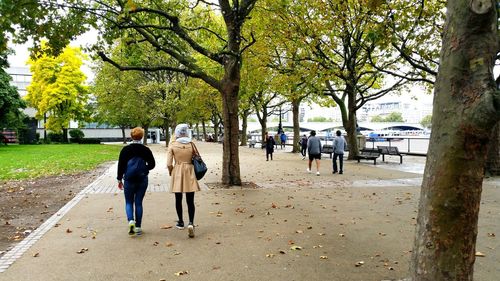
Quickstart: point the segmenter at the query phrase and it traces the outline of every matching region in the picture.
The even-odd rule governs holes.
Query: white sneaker
[[[135,234],[139,236],[140,235],[142,235],[142,231],[141,227],[135,227],[134,230]]]
[[[320,174],[320,172],[318,170],[316,174],[318,177]]]
[[[128,234],[130,235],[134,235],[135,234],[134,229],[135,231],[135,222],[134,220],[130,220],[129,223],[129,230]]]
[[[309,173],[311,173],[311,170],[308,168],[306,171]]]
[[[191,239],[192,238],[195,236],[194,231],[194,226],[191,224],[189,224],[188,227],[188,235]]]

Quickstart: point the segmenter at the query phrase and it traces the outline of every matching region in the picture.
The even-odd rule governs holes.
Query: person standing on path
[[[175,203],[178,220],[176,226],[179,229],[184,229],[183,210],[182,203],[183,193],[185,193],[188,210],[189,221],[188,228],[188,236],[192,238],[194,235],[194,225],[195,209],[194,198],[195,192],[200,191],[200,188],[194,172],[194,167],[192,163],[192,157],[194,153],[194,144],[189,136],[189,129],[187,124],[178,124],[175,129],[175,141],[171,142],[168,147],[167,158],[167,166],[171,179],[170,184],[171,192],[175,194]]]
[[[333,171],[332,173],[334,174],[338,172],[339,174],[343,174],[343,156],[344,152],[346,149],[346,143],[345,139],[341,136],[341,131],[337,129],[336,134],[336,138],[334,139],[333,146],[333,160],[332,158],[333,164]],[[339,159],[339,169],[337,169],[337,160],[336,162],[337,156]]]
[[[124,190],[125,200],[125,207],[127,218],[129,225],[129,235],[142,235],[141,223],[142,225],[143,207],[142,203],[145,195],[148,184],[148,174],[155,166],[155,160],[150,149],[142,144],[141,141],[144,135],[144,129],[137,127],[131,130],[132,143],[124,147],[121,151],[119,156],[117,176],[119,190]],[[135,207],[135,220],[134,217],[134,205]]]
[[[266,161],[269,161],[269,155],[271,159],[272,161],[273,159],[274,146],[276,145],[274,138],[271,136],[269,136],[266,141]]]
[[[302,160],[305,160],[306,156],[307,147],[308,139],[306,135],[304,134],[301,139],[300,146],[301,144],[301,153],[303,157]]]
[[[283,131],[280,136],[281,145],[281,149],[284,149],[286,146],[287,137],[285,133]]]
[[[314,159],[316,163],[316,168],[317,170],[316,175],[319,176],[320,174],[319,170],[320,168],[320,164],[322,148],[321,142],[319,138],[320,137],[316,137],[316,133],[313,129],[310,134],[310,136],[308,140],[307,147],[309,156],[309,160],[307,172],[311,174],[311,170],[312,162]]]

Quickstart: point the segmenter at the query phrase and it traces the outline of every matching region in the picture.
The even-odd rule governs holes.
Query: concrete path
[[[166,171],[166,149],[159,145],[151,145],[158,165],[149,176],[150,184],[144,201],[143,236],[128,236],[123,194],[116,187],[116,164],[79,194],[56,214],[0,259],[0,280],[260,280],[394,280],[406,277],[412,245],[421,174],[404,172],[406,165],[394,170],[395,164],[389,162],[377,164],[346,162],[345,175],[331,175],[331,160],[323,159],[319,177],[306,172],[306,161],[287,151],[277,150],[272,161],[266,161],[263,150],[242,147],[240,153],[242,180],[246,183],[243,188],[220,188],[222,145],[211,143],[197,143],[199,149],[210,171],[201,182],[205,190],[196,194],[196,238],[188,238],[187,231],[174,229],[176,217],[173,195],[168,192],[169,178]],[[500,184],[494,179],[485,182],[477,249],[487,256],[477,260],[475,280],[484,281],[495,280],[499,273],[500,254],[498,240],[490,233],[500,233],[498,222],[500,215]],[[422,159],[404,159],[408,166]]]

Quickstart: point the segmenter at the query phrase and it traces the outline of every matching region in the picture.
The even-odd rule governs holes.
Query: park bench
[[[380,155],[381,154],[379,150],[377,149],[369,149],[365,148],[360,151],[359,155],[355,156],[355,159],[357,159],[359,164],[359,162],[363,159],[366,160],[372,160],[374,161],[374,165],[376,165],[376,160]]]
[[[382,159],[385,163],[385,155],[395,156],[399,156],[400,158],[400,164],[402,164],[403,160],[402,161],[403,156],[399,151],[397,147],[389,146],[377,146],[377,147],[382,155]]]
[[[330,158],[332,158],[333,150],[333,145],[324,144],[322,147],[322,153],[327,154],[329,154]]]

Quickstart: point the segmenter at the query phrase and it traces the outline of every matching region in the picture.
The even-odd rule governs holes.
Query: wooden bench
[[[333,152],[333,145],[324,144],[322,147],[322,153],[325,154],[329,154],[330,158],[332,158]]]
[[[382,155],[382,159],[385,163],[385,155],[395,156],[399,156],[400,158],[400,164],[402,164],[403,160],[403,156],[399,151],[397,147],[389,146],[377,146],[377,147]]]
[[[368,160],[372,160],[374,161],[374,165],[376,165],[376,160],[380,155],[381,154],[379,150],[377,149],[366,149],[366,148],[361,150],[359,155],[355,156],[355,160],[356,158],[358,162],[359,163],[361,159]]]

